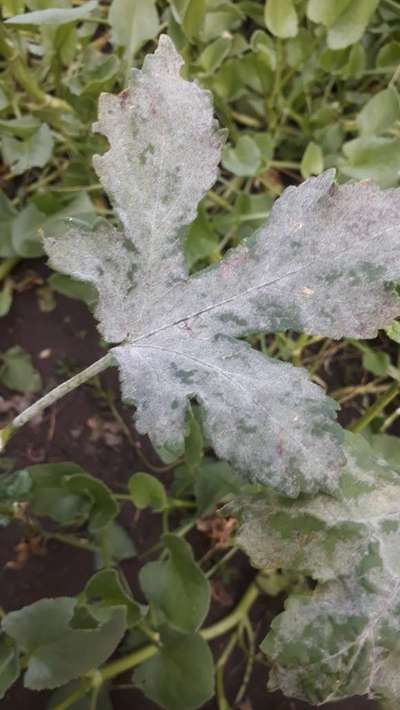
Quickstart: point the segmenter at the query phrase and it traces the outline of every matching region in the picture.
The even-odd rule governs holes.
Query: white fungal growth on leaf
[[[61,239],[46,238],[45,247],[54,268],[95,285],[99,296],[95,313],[102,334],[119,364],[123,397],[136,405],[136,429],[149,434],[154,444],[178,452],[184,440],[186,406],[191,397],[198,401],[206,435],[219,456],[230,460],[234,467],[251,478],[269,484],[291,497],[301,492],[334,491],[345,459],[341,446],[342,433],[335,421],[336,404],[308,379],[306,371],[264,356],[237,339],[255,331],[304,331],[332,337],[371,337],[400,312],[399,301],[388,284],[400,276],[400,263],[397,259],[400,191],[382,192],[371,184],[336,186],[332,170],[286,191],[276,203],[266,225],[212,267],[189,278],[183,252],[185,229],[195,217],[198,203],[215,182],[224,138],[214,120],[210,94],[180,76],[182,60],[168,37],[162,36],[155,54],[146,57],[142,71],[134,70],[129,87],[118,96],[102,95],[96,130],[108,137],[109,151],[94,158],[95,170],[114,205],[121,224],[121,231],[104,225],[95,232],[72,230]]]

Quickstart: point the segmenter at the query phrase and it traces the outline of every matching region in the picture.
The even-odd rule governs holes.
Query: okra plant
[[[150,699],[169,710],[200,708],[214,693],[214,669],[208,641],[238,626],[259,594],[264,574],[280,570],[304,580],[293,587],[284,612],[276,617],[261,647],[270,664],[269,687],[315,704],[363,694],[396,708],[400,698],[400,471],[376,454],[362,436],[344,432],[336,421],[337,406],[303,369],[276,360],[250,347],[244,338],[254,333],[292,331],[331,337],[371,338],[400,314],[400,303],[394,283],[400,279],[400,190],[380,190],[368,181],[337,186],[332,169],[285,191],[275,204],[266,225],[211,267],[189,277],[182,248],[185,229],[195,218],[198,203],[216,180],[225,135],[216,125],[209,93],[181,77],[182,60],[167,35],[161,37],[155,55],[147,55],[142,71],[134,70],[129,87],[119,95],[102,94],[96,131],[105,135],[110,146],[104,155],[94,157],[94,167],[114,206],[121,227],[103,223],[92,231],[73,226],[63,238],[46,237],[43,243],[53,268],[97,288],[95,312],[102,337],[111,347],[104,357],[33,404],[0,433],[3,448],[15,431],[47,406],[112,365],[119,369],[123,399],[136,406],[136,430],[148,435],[162,458],[169,461],[181,458],[189,432],[200,425],[207,443],[221,461],[207,460],[208,476],[224,477],[231,500],[222,513],[239,519],[237,542],[260,572],[235,611],[214,625],[203,627],[209,604],[209,583],[181,532],[163,534],[161,558],[143,565],[139,580],[148,605],[138,604],[117,568],[118,555],[103,554],[103,565],[78,598],[45,599],[6,615],[2,621],[0,687],[3,694],[23,671],[25,687],[34,690],[57,688],[50,708],[106,707],[109,682],[123,672],[135,668],[133,681]],[[70,463],[58,467],[34,466],[2,481],[3,515],[27,515],[25,503],[33,516],[48,515],[62,525],[85,524],[103,552],[118,529],[115,520],[120,507],[105,485]],[[139,473],[130,482],[130,496],[137,506],[162,511],[173,505],[160,481]],[[43,507],[42,487],[57,494]]]

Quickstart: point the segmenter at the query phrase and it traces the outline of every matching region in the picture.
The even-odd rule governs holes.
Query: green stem
[[[400,392],[400,385],[397,383],[393,385],[375,401],[373,405],[367,409],[367,410],[361,418],[348,428],[354,433],[360,433],[369,425],[371,421],[379,415],[385,408]]]
[[[12,257],[5,259],[1,262],[0,267],[0,282],[5,279],[8,275],[13,269],[21,260],[19,257]]]
[[[200,631],[201,636],[208,641],[225,634],[240,624],[247,616],[252,605],[259,595],[259,591],[256,579],[248,588],[244,595],[235,609],[224,618],[204,630]],[[145,662],[157,654],[161,646],[151,643],[127,655],[111,662],[96,672],[96,685],[111,680],[121,674]],[[85,695],[89,689],[82,687],[77,690],[61,703],[54,708],[54,710],[67,710],[75,702]]]
[[[113,354],[110,352],[104,356],[81,372],[59,385],[34,403],[20,414],[6,427],[0,431],[0,452],[3,450],[7,442],[16,431],[48,407],[90,379],[96,376],[109,367],[113,365]]]
[[[78,549],[82,549],[89,552],[93,552],[97,553],[100,551],[98,546],[86,541],[80,540],[72,535],[61,533],[55,532],[49,533],[41,531],[42,533],[47,540],[55,540],[61,543],[69,545],[74,547]]]

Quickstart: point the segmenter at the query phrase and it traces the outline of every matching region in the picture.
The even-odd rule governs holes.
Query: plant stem
[[[0,282],[5,279],[12,270],[21,259],[18,257],[9,257],[11,258],[4,259],[0,265]]]
[[[68,394],[87,381],[113,365],[113,354],[109,352],[87,368],[55,388],[38,400],[16,417],[12,421],[9,425],[0,431],[0,451],[3,450],[7,442],[17,429],[19,429],[45,409],[53,404],[58,400]]]
[[[396,383],[389,388],[382,396],[377,399],[371,407],[369,407],[362,417],[348,428],[354,433],[358,433],[361,432],[369,425],[371,421],[379,415],[384,409],[400,392],[400,387],[398,383]]]
[[[257,585],[257,578],[248,588],[236,608],[224,618],[204,630],[200,631],[201,636],[206,640],[211,640],[225,634],[240,624],[247,616],[252,605],[255,601],[260,593]],[[121,658],[112,661],[96,672],[96,686],[110,680],[150,659],[159,652],[161,646],[151,643]],[[75,702],[85,695],[90,688],[84,686],[74,691],[69,697],[55,707],[54,710],[67,710]]]

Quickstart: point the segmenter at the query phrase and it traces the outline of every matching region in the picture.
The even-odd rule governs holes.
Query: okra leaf
[[[400,687],[395,670],[399,664],[398,639],[400,623],[400,471],[376,455],[362,436],[349,435],[346,446],[347,464],[341,476],[337,497],[320,495],[312,499],[303,495],[296,501],[285,500],[274,494],[245,496],[236,500],[235,508],[242,520],[237,540],[259,568],[290,570],[311,577],[319,583],[311,593],[290,596],[285,612],[273,621],[271,629],[261,647],[271,661],[270,689],[278,687],[287,695],[318,704],[351,696],[367,694],[372,697],[398,698]]]
[[[182,452],[188,399],[197,398],[205,436],[219,457],[228,459],[237,470],[294,497],[301,491],[334,490],[344,458],[341,449],[342,434],[335,421],[336,405],[299,369],[266,357],[235,338],[260,330],[275,332],[291,329],[335,337],[348,336],[371,337],[400,312],[400,303],[388,283],[400,277],[400,262],[396,259],[400,198],[399,191],[382,192],[370,184],[335,186],[333,170],[294,188],[288,188],[274,206],[268,224],[211,268],[188,277],[182,243],[186,227],[194,219],[198,202],[214,182],[223,141],[214,121],[209,94],[179,75],[182,62],[168,37],[162,36],[156,53],[146,57],[142,71],[134,70],[130,87],[118,96],[102,95],[97,129],[109,139],[110,150],[94,160],[96,170],[115,207],[124,231],[105,226],[92,233],[73,230],[61,240],[45,238],[45,247],[55,268],[96,286],[99,296],[95,311],[103,338],[116,346],[112,351],[120,368],[123,397],[137,406],[136,425],[140,433],[149,433],[156,448]]]

